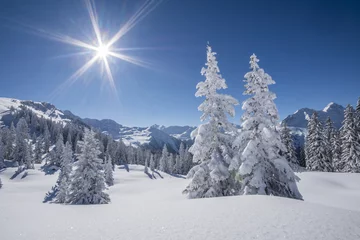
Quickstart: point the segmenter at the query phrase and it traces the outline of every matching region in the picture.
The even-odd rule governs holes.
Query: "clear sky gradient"
[[[344,105],[355,104],[360,93],[360,2],[348,0],[329,1],[315,0],[261,0],[253,1],[231,0],[168,0],[161,4],[115,45],[120,48],[147,48],[126,53],[152,63],[152,69],[139,67],[120,60],[110,59],[119,97],[115,98],[103,80],[99,65],[95,65],[77,82],[70,88],[65,89],[55,97],[50,94],[89,59],[85,56],[63,57],[81,49],[45,38],[32,33],[25,25],[61,33],[90,42],[93,37],[88,14],[82,1],[68,0],[59,1],[51,0],[2,0],[0,4],[0,96],[30,100],[51,102],[61,109],[67,109],[82,117],[113,119],[122,124],[131,126],[168,125],[198,125],[201,113],[196,110],[203,99],[194,97],[196,83],[205,79],[199,73],[206,60],[206,45],[208,41],[217,55],[221,72],[229,87],[223,92],[231,95],[241,102],[245,99],[243,77],[248,70],[249,56],[254,52],[260,60],[260,65],[278,83],[270,88],[278,95],[276,102],[282,119],[302,107],[322,109],[331,101]],[[109,36],[115,33],[144,1],[96,0],[96,4],[102,31]],[[239,122],[242,113],[240,105],[232,122]]]

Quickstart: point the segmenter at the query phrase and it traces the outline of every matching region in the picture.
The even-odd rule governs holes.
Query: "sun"
[[[100,45],[97,49],[97,56],[101,58],[105,58],[109,55],[110,51],[108,46],[106,45]]]

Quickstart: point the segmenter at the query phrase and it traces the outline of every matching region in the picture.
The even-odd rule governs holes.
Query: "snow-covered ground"
[[[161,173],[153,180],[143,173],[143,167],[132,165],[128,171],[117,168],[115,174],[115,185],[108,190],[113,203],[106,205],[66,205],[42,203],[45,195],[55,183],[57,175],[47,175],[38,170],[41,166],[37,165],[35,170],[30,170],[25,178],[22,173],[14,179],[10,179],[16,169],[10,168],[0,173],[4,185],[0,192],[0,240],[24,239],[28,240],[73,239],[77,240],[162,239],[239,239],[243,240],[258,239],[278,240],[283,239],[329,240],[333,239],[354,240],[360,239],[360,174],[324,173],[300,173],[301,180],[299,188],[306,201],[300,201],[282,198],[265,196],[245,196],[190,200],[180,193],[187,186],[188,180],[174,177]]]

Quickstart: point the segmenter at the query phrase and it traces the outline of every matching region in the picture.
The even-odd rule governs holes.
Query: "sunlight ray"
[[[150,13],[162,2],[161,0],[157,1],[153,0],[147,0],[133,16],[126,22],[124,26],[120,28],[118,32],[113,36],[107,44],[107,46],[111,46],[116,42],[129,31],[138,23]]]
[[[147,62],[142,60],[131,57],[127,55],[121,54],[119,53],[109,52],[109,56],[110,55],[117,58],[128,62],[142,67],[151,69],[150,63]]]
[[[98,22],[98,18],[96,14],[95,2],[89,2],[92,0],[85,0],[85,2],[89,15],[91,21],[96,37],[98,41],[99,46],[101,46],[103,44],[102,41],[101,34]]]

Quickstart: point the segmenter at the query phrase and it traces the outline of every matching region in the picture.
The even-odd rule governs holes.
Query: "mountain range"
[[[104,133],[111,135],[116,140],[121,139],[125,144],[135,146],[142,146],[147,147],[153,150],[161,150],[165,143],[168,147],[171,152],[177,152],[182,141],[188,145],[192,145],[190,134],[196,128],[192,126],[164,126],[154,125],[147,127],[131,127],[122,125],[113,120],[109,119],[98,120],[96,119],[82,118],[74,114],[67,110],[63,111],[57,108],[53,105],[49,103],[43,102],[26,101],[8,98],[0,98],[0,119],[3,125],[9,125],[11,121],[11,113],[17,109],[26,108],[32,111],[41,117],[65,124],[72,122],[77,122],[97,129]],[[286,124],[291,130],[297,147],[303,145],[308,120],[314,112],[318,113],[320,121],[325,122],[329,116],[332,120],[336,128],[340,128],[342,122],[344,117],[344,107],[335,103],[330,103],[322,110],[316,110],[308,108],[303,108],[288,116],[281,122]]]

